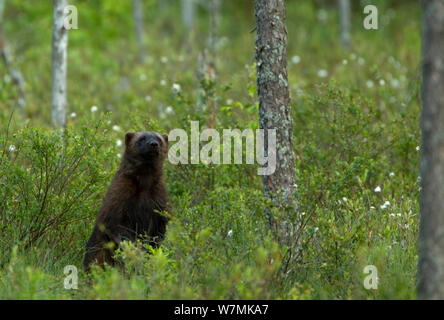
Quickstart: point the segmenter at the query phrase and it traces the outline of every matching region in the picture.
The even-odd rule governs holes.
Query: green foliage
[[[87,235],[92,217],[95,213],[94,206],[100,199],[113,167],[109,165],[115,157],[114,149],[107,146],[106,134],[108,129],[103,127],[100,120],[92,123],[82,124],[77,130],[51,131],[27,127],[16,132],[3,144],[4,148],[0,163],[0,171],[6,173],[0,177],[0,194],[3,199],[0,209],[1,214],[0,219],[2,239],[1,251],[9,251],[14,246],[19,245],[27,249],[32,247],[49,248],[61,254],[68,253],[78,257],[82,255],[80,248],[83,244],[79,240],[79,235],[83,240]]]

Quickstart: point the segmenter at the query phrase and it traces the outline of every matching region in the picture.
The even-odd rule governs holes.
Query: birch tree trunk
[[[422,116],[421,120],[422,138],[422,152],[420,169],[421,175],[420,212],[421,210],[419,242],[419,274],[418,295],[419,299],[444,299],[444,138],[444,0],[422,0],[423,19],[422,50],[423,59],[422,64],[423,75],[422,92]]]
[[[168,4],[168,0],[159,0],[158,4],[158,8],[160,11],[164,11],[167,8]]]
[[[293,194],[295,190],[296,179],[295,172],[295,158],[293,144],[293,129],[287,71],[287,60],[286,56],[287,50],[286,11],[284,0],[255,0],[255,12],[257,29],[256,50],[258,95],[259,99],[259,123],[260,129],[276,129],[276,170],[272,175],[263,175],[264,192],[267,197],[271,198],[276,205],[281,205],[293,201]],[[285,218],[277,223],[270,217],[270,226],[280,231],[283,242],[289,246],[292,241],[291,222]],[[264,138],[264,151],[268,150],[268,139]]]
[[[189,31],[193,28],[195,15],[195,6],[194,1],[196,0],[181,0],[182,10],[182,19],[185,26]]]
[[[339,0],[340,25],[340,40],[343,46],[348,47],[352,46],[351,45],[351,35],[350,31],[351,27],[351,13],[350,0]]]
[[[220,14],[220,0],[211,0],[211,6],[210,10],[211,10],[210,14],[211,18],[210,37],[210,49],[212,57],[212,59],[215,64],[216,56],[216,49],[218,38],[218,30]]]
[[[68,36],[68,31],[64,26],[64,17],[65,19],[64,9],[68,4],[68,0],[53,0],[53,20],[52,43],[52,101],[51,114],[53,123],[58,127],[64,127],[66,123],[67,88],[67,58]]]
[[[144,38],[144,28],[143,7],[142,0],[133,0],[133,16],[135,28],[136,37],[139,49],[138,56],[139,63],[143,64],[145,62],[146,56]]]
[[[5,5],[5,0],[0,0],[0,54],[3,61],[6,67],[6,69],[11,78],[13,82],[17,87],[18,93],[18,106],[21,108],[25,107],[26,103],[25,88],[25,83],[22,75],[19,69],[14,67],[7,39],[3,29],[3,16]]]

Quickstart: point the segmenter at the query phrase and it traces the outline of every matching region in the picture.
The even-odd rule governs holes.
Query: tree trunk
[[[340,25],[340,40],[342,44],[346,47],[350,47],[351,45],[351,36],[350,32],[351,24],[350,17],[351,13],[350,4],[350,0],[339,0]]]
[[[68,31],[64,26],[64,17],[65,19],[64,9],[68,4],[68,0],[53,0],[53,21],[52,44],[52,106],[51,111],[53,124],[59,127],[64,127],[66,122],[67,89],[67,58],[68,36]]]
[[[211,4],[210,11],[211,9],[210,17],[211,15],[210,40],[210,49],[212,57],[213,62],[215,65],[216,55],[216,49],[218,38],[218,32],[220,13],[220,0],[211,0]]]
[[[295,172],[295,160],[293,144],[293,133],[289,89],[288,83],[286,54],[287,46],[286,13],[284,0],[255,0],[255,11],[257,30],[256,50],[258,95],[259,99],[259,123],[260,129],[276,129],[276,170],[272,175],[263,175],[264,192],[267,197],[271,198],[276,205],[285,205],[293,201],[293,194],[295,190],[296,179]],[[285,244],[290,244],[292,240],[290,228],[291,224],[289,220],[284,218],[283,221],[277,222],[270,217],[270,225],[281,233],[281,238]],[[264,150],[266,155],[268,148],[268,139],[264,138]]]
[[[185,26],[188,30],[191,30],[194,24],[195,9],[194,0],[181,0],[182,8],[182,19]]]
[[[168,4],[168,0],[159,0],[158,3],[158,9],[162,12],[167,8]]]
[[[444,299],[444,188],[444,60],[444,0],[422,0],[423,18],[423,36],[422,53],[423,57],[422,66],[423,73],[422,94],[422,116],[421,120],[422,138],[422,152],[420,169],[421,173],[421,183],[420,206],[421,215],[419,241],[419,274],[418,295],[419,299]]]
[[[135,31],[139,50],[138,55],[138,57],[139,63],[143,64],[145,62],[146,56],[144,40],[144,28],[143,7],[142,0],[133,0],[133,16],[135,28]]]
[[[25,107],[26,103],[25,88],[25,83],[22,75],[19,69],[14,68],[13,63],[11,56],[9,45],[3,30],[3,14],[5,6],[5,0],[0,0],[0,55],[13,82],[17,86],[18,92],[18,106],[21,108]]]

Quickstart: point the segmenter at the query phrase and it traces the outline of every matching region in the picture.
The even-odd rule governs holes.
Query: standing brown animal
[[[168,218],[160,213],[169,211],[169,203],[167,191],[164,183],[162,169],[168,150],[168,135],[151,132],[140,132],[134,133],[130,132],[125,135],[125,150],[120,167],[113,180],[104,199],[102,206],[97,216],[96,223],[91,236],[86,246],[86,252],[84,260],[84,266],[87,271],[92,263],[102,266],[106,263],[114,266],[113,252],[123,240],[135,241],[138,239],[142,239],[153,247],[157,247],[165,234]]]

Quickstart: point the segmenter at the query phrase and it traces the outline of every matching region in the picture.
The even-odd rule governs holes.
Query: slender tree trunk
[[[210,49],[212,57],[212,59],[215,64],[216,56],[216,49],[218,38],[218,32],[220,13],[220,0],[211,0],[210,14],[211,18],[210,37]]]
[[[217,72],[216,74],[217,47],[216,49],[218,34],[218,28],[220,12],[220,0],[211,0],[208,6],[208,8],[210,15],[209,50],[205,49],[200,52],[198,56],[198,61],[197,78],[198,82],[197,91],[197,109],[200,115],[204,110],[204,96],[206,93],[204,89],[210,82],[216,81]],[[211,112],[210,118],[207,124],[210,129],[214,127],[216,108],[216,97],[214,96],[206,100],[205,103],[210,104]]]
[[[143,7],[142,0],[133,0],[133,16],[137,41],[139,49],[138,56],[139,63],[144,63],[146,58],[145,46],[144,39],[144,28]]]
[[[182,8],[182,19],[185,26],[189,31],[193,28],[195,15],[195,6],[194,1],[196,0],[181,0]]]
[[[293,144],[293,129],[287,71],[287,37],[285,0],[255,0],[255,10],[257,30],[256,50],[258,95],[259,99],[259,123],[260,129],[276,129],[276,170],[272,175],[263,175],[264,192],[266,196],[270,198],[278,205],[284,205],[293,202],[293,194],[295,190],[296,179],[295,172],[295,158]],[[281,238],[285,244],[290,245],[292,240],[291,222],[284,217],[282,221],[276,222],[270,217],[271,227],[279,230]],[[268,150],[267,137],[264,141],[265,154]]]
[[[207,72],[210,76],[211,81],[213,82],[217,81],[217,48],[218,32],[220,9],[220,0],[211,0],[210,7],[211,24],[210,29],[210,39],[209,43],[210,49],[210,55],[208,63],[208,66],[206,66]],[[210,129],[214,127],[216,121],[217,105],[216,96],[214,93],[209,102],[211,106],[211,114],[210,119],[208,124]]]
[[[350,0],[339,0],[340,25],[340,40],[342,44],[346,47],[350,47],[351,45],[351,35],[350,31],[351,27],[351,13]]]
[[[422,134],[421,181],[420,210],[421,214],[419,242],[419,273],[418,296],[422,299],[444,299],[444,0],[422,0],[423,19],[422,52],[423,57],[422,66],[423,72],[422,95],[422,116],[421,120]]]
[[[13,62],[11,56],[10,50],[3,28],[3,14],[5,6],[5,0],[0,0],[0,54],[3,61],[6,67],[7,71],[11,77],[13,82],[17,86],[18,92],[18,106],[21,108],[25,107],[26,103],[25,88],[25,83],[22,75],[19,69],[18,69],[13,66]]]
[[[53,0],[53,21],[52,44],[52,109],[51,107],[52,120],[55,126],[64,127],[66,122],[67,89],[67,59],[68,37],[68,31],[64,26],[64,17],[65,19],[64,9],[68,4],[68,0]]]
[[[160,11],[164,11],[167,7],[169,3],[168,4],[168,0],[159,0],[158,4],[158,8]]]
[[[203,87],[204,87],[204,82],[206,78],[206,74],[207,62],[206,52],[204,49],[204,51],[198,53],[197,74],[197,83],[196,102],[197,108],[199,115],[202,115],[205,110],[204,109],[204,99],[205,91]]]

